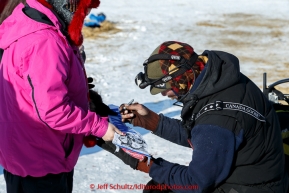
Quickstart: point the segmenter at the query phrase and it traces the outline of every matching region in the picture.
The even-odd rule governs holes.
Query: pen
[[[133,103],[134,99],[133,99],[127,104],[130,105]]]
[[[131,105],[133,103],[134,99],[133,98],[130,102],[129,101],[127,105]],[[124,105],[123,110],[126,110],[126,107]]]

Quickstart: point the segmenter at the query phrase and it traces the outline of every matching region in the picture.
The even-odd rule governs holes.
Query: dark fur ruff
[[[94,112],[99,115],[103,117],[107,117],[109,115],[117,115],[117,113],[111,110],[107,105],[103,103],[102,97],[95,91],[91,90],[89,90],[90,104],[90,111]]]

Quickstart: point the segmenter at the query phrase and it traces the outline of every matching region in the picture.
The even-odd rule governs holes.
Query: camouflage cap
[[[189,70],[167,82],[157,85],[151,86],[150,91],[152,95],[157,94],[168,89],[172,89],[176,94],[181,95],[187,93],[191,86],[195,78],[193,70]],[[179,70],[178,66],[180,61],[172,60],[157,60],[147,65],[147,70],[146,74],[149,79],[158,79],[164,76],[164,75],[171,74]],[[194,53],[194,49],[188,44],[175,41],[168,41],[163,43],[156,48],[151,55],[160,54],[165,54],[176,55],[181,56],[186,59],[189,60],[193,53]]]

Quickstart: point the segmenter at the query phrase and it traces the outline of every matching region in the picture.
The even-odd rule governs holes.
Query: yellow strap
[[[284,143],[283,142],[284,153],[285,155],[289,155],[289,145],[288,145]]]
[[[289,131],[284,132],[280,133],[282,134],[282,139],[284,139],[289,138]]]
[[[206,56],[199,55],[198,58],[200,59],[206,64],[208,60],[208,57]]]
[[[289,110],[276,110],[277,113],[282,112],[289,113]]]

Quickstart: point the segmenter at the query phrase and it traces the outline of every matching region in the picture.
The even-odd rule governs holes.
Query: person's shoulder
[[[40,37],[38,38],[48,39],[46,40],[51,40],[51,39],[57,42],[60,41],[62,42],[64,38],[65,39],[66,39],[64,35],[61,32],[61,31],[55,28],[47,28],[45,29],[39,30],[34,33],[33,35],[38,36]]]
[[[71,56],[73,54],[73,50],[71,48],[68,44],[64,43],[65,40],[62,39],[56,35],[54,34],[56,33],[49,30],[41,30],[27,36],[18,40],[18,42],[22,48],[22,52],[21,56],[24,57],[31,57],[31,55],[37,55],[37,57],[45,57],[49,56],[50,57],[55,57],[57,54],[57,57],[61,56],[62,60],[68,60]]]
[[[44,45],[52,45],[63,48],[67,49],[70,47],[69,44],[69,43],[65,36],[64,36],[57,30],[52,28],[48,28],[46,29],[35,31],[35,32],[28,35],[24,39],[24,41],[31,42],[31,44],[35,45],[39,44]]]

